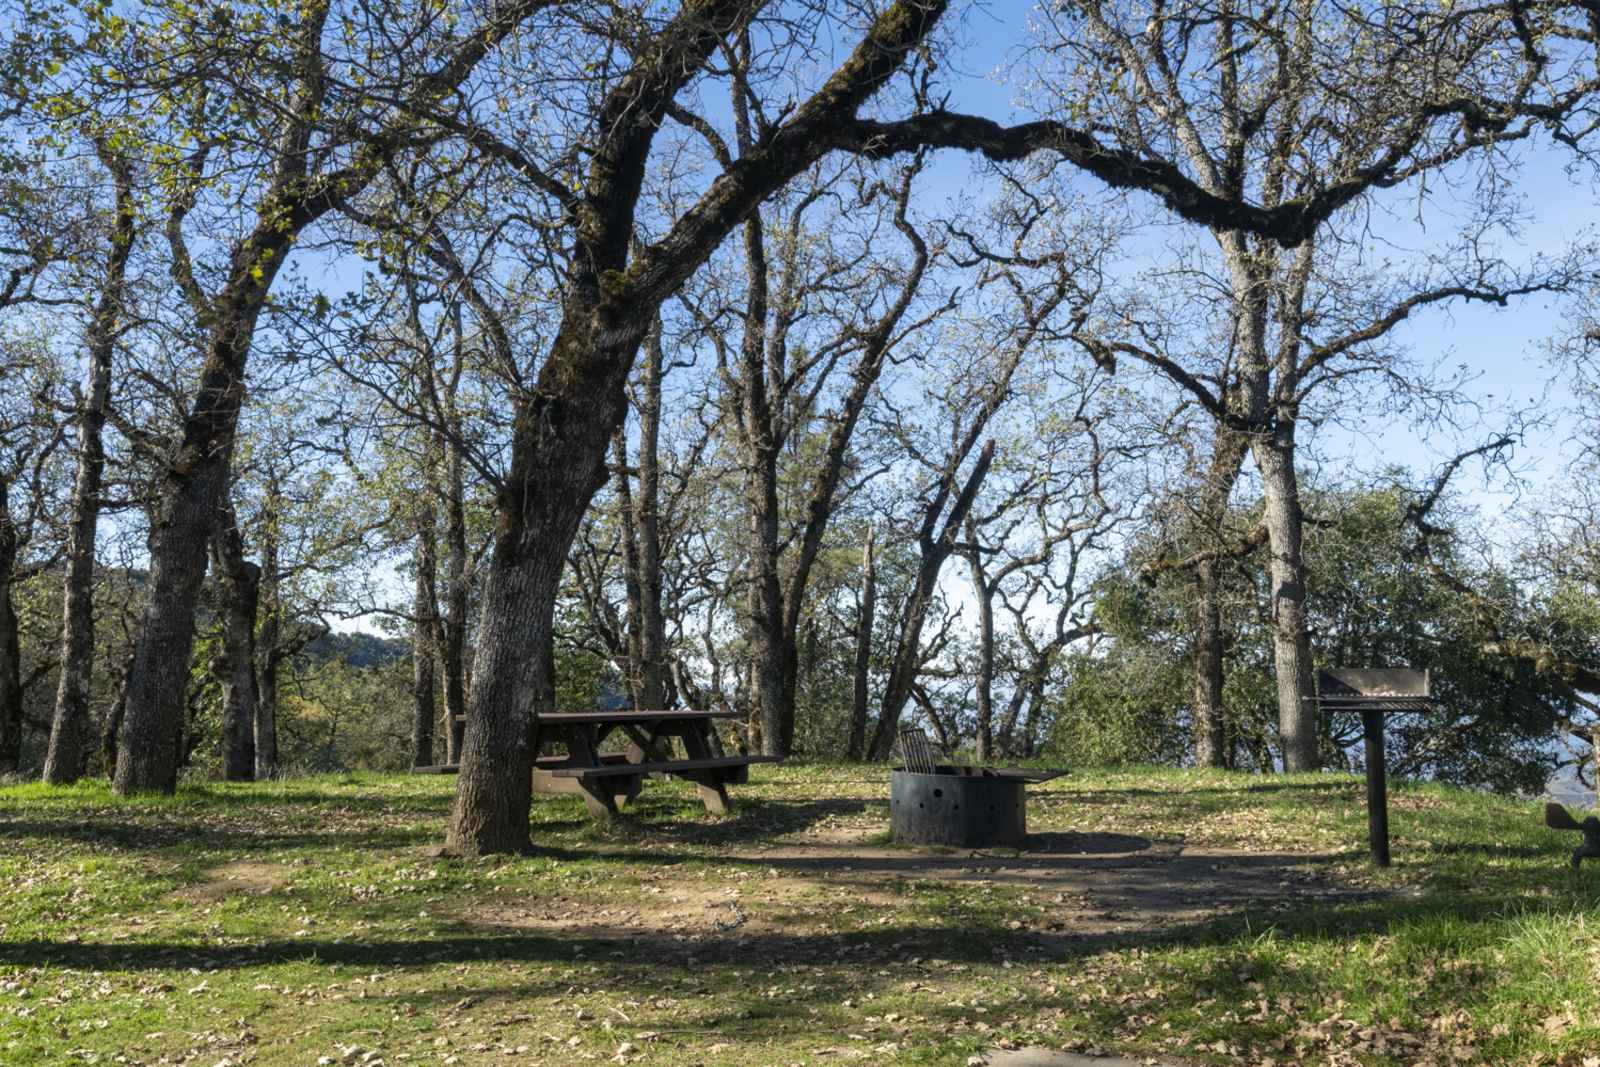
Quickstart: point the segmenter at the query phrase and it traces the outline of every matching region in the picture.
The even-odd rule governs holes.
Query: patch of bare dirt
[[[288,883],[291,876],[290,868],[283,864],[246,861],[239,861],[222,865],[208,870],[201,882],[177,891],[176,895],[186,900],[201,902],[215,902],[236,896],[264,896]]]
[[[502,932],[537,931],[592,937],[627,937],[640,933],[687,938],[738,928],[750,933],[774,926],[769,909],[804,892],[803,883],[776,884],[766,878],[754,889],[740,882],[716,882],[661,879],[631,891],[625,900],[561,896],[532,901],[488,901],[467,907],[457,915],[465,925]],[[759,908],[752,898],[759,897]]]

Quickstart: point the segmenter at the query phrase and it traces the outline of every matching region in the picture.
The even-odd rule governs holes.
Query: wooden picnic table
[[[723,754],[713,726],[714,720],[741,718],[742,712],[675,709],[560,712],[539,715],[532,740],[534,754],[533,785],[536,792],[580,794],[593,815],[607,819],[638,795],[646,775],[671,776],[693,781],[708,812],[724,814],[732,808],[725,786],[747,782],[750,764],[782,761],[776,756]],[[628,740],[627,748],[602,751],[605,741],[620,731]],[[419,773],[449,773],[458,770],[456,764],[414,768]],[[681,741],[684,755],[674,753],[674,740]],[[547,746],[559,751],[541,754]]]
[[[707,810],[718,815],[731,810],[726,785],[746,782],[750,764],[779,761],[777,756],[724,755],[714,732],[714,720],[742,717],[740,712],[677,709],[566,712],[541,715],[535,728],[534,749],[536,754],[533,785],[536,791],[580,794],[593,815],[607,819],[637,796],[647,775],[673,776],[693,781]],[[603,742],[618,732],[627,736],[627,748],[602,752]],[[562,750],[546,756],[539,754],[547,745]],[[681,741],[684,756],[674,754],[674,740]]]

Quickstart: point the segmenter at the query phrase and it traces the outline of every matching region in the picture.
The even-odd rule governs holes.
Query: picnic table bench
[[[578,793],[594,816],[607,819],[637,796],[647,775],[672,776],[695,782],[702,803],[713,814],[727,814],[731,806],[725,786],[747,782],[749,765],[781,761],[777,756],[723,754],[714,732],[713,721],[743,717],[739,711],[673,710],[559,712],[540,715],[534,729],[533,789],[542,793]],[[603,742],[619,731],[627,736],[627,749],[602,751]],[[454,767],[418,768],[419,772],[453,771]],[[674,753],[674,739],[682,743],[683,757]],[[540,755],[546,746],[562,750]]]

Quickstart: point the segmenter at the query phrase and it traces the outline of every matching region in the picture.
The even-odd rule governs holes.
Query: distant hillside
[[[338,660],[355,667],[369,667],[382,666],[411,656],[410,642],[400,638],[389,638],[363,632],[327,633],[307,645],[302,654],[311,662],[317,664]]]

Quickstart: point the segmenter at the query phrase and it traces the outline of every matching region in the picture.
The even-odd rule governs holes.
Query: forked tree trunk
[[[255,671],[255,628],[259,604],[260,568],[244,556],[242,539],[231,510],[226,513],[224,528],[217,532],[215,539],[217,577],[224,593],[224,629],[223,648],[218,667],[215,671],[221,681],[223,696],[222,735],[223,775],[227,781],[252,781],[256,772],[255,727],[259,694]]]
[[[100,297],[86,336],[87,380],[78,417],[77,456],[64,565],[60,671],[43,777],[50,784],[70,784],[83,775],[88,757],[91,725],[89,704],[94,662],[93,586],[101,487],[105,460],[102,433],[109,406],[114,348],[122,312],[126,267],[136,234],[131,167],[99,140],[96,148],[114,180],[116,214]]]
[[[765,153],[763,164],[727,172],[665,241],[628,260],[651,143],[677,94],[755,13],[753,6],[729,5],[683,13],[662,35],[642,41],[639,60],[601,103],[599,119],[607,138],[590,159],[585,193],[572,209],[579,216],[561,326],[537,378],[514,412],[509,470],[499,492],[494,548],[487,580],[456,800],[446,844],[463,854],[512,851],[528,848],[533,722],[554,700],[553,620],[561,573],[585,509],[605,478],[604,452],[625,414],[624,384],[661,304],[765,199],[809,165],[829,146],[824,134],[852,114],[895,72],[944,11],[942,2],[888,8],[821,91],[783,124],[783,143]]]
[[[1269,570],[1272,630],[1279,714],[1279,730],[1284,770],[1291,772],[1316,770],[1319,766],[1317,723],[1313,703],[1306,698],[1312,694],[1312,667],[1307,626],[1305,572],[1302,550],[1303,528],[1294,457],[1293,425],[1252,442],[1252,452],[1262,477],[1270,554]]]
[[[311,163],[324,161],[322,151],[312,152],[312,132],[320,121],[329,83],[320,45],[331,5],[322,1],[304,6],[290,58],[296,79],[283,108],[283,124],[253,230],[233,247],[226,283],[214,301],[192,292],[191,301],[204,305],[208,346],[195,397],[183,423],[181,444],[159,479],[149,540],[150,559],[149,600],[134,658],[113,786],[118,793],[175,790],[177,737],[182,733],[185,685],[193,643],[193,621],[206,566],[206,547],[224,499],[244,392],[246,366],[256,323],[277,274],[303,229],[361,192],[406,140],[393,126],[349,154],[349,162],[334,173],[312,172]],[[496,7],[479,30],[450,43],[443,60],[402,87],[403,104],[392,109],[410,116],[431,109],[472,73],[481,59],[533,12],[533,0],[516,0]]]
[[[1029,677],[1019,677],[1007,704],[1006,711],[996,735],[996,748],[1001,755],[1009,757],[1017,754],[1016,738],[1019,720],[1030,690]]]
[[[420,767],[432,765],[434,742],[433,731],[437,708],[435,666],[437,660],[436,637],[439,633],[435,576],[436,552],[434,521],[430,506],[418,520],[414,561],[413,690],[412,767]],[[447,721],[447,728],[454,726]]]
[[[876,610],[875,530],[868,527],[862,555],[862,586],[856,625],[856,641],[853,684],[853,703],[850,729],[846,747],[847,758],[853,761],[862,759],[869,702],[869,681],[873,632]]]
[[[225,497],[244,386],[244,371],[256,321],[289,244],[286,235],[273,231],[245,242],[237,252],[195,398],[185,422],[180,449],[160,478],[148,542],[150,558],[147,604],[136,645],[119,745],[114,787],[119,794],[175,790],[197,607],[207,567],[207,547],[217,527]]]
[[[944,507],[944,496],[937,497],[924,521],[919,567],[904,613],[890,674],[881,704],[879,717],[868,752],[871,759],[880,761],[889,759],[895,740],[900,716],[913,691],[921,660],[921,636],[937,587],[940,571],[954,549],[955,534],[963,525],[993,460],[995,443],[991,438],[986,444],[956,499],[937,539],[931,534]],[[978,425],[979,430],[987,421],[987,414]],[[958,463],[965,455],[955,457]]]

